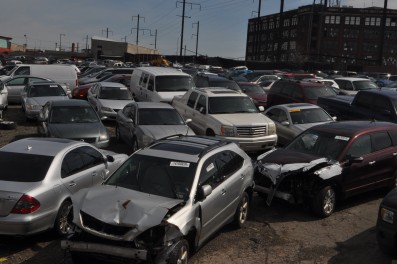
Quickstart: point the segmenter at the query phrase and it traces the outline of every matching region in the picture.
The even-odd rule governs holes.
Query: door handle
[[[226,190],[224,189],[222,189],[221,194],[224,195],[226,194]]]
[[[70,187],[76,186],[76,183],[73,181],[68,184]]]
[[[377,161],[372,161],[367,164],[371,165],[374,165],[376,162]]]
[[[241,174],[240,177],[242,180],[246,177],[245,176],[244,174]]]
[[[97,172],[93,172],[92,175],[94,177],[98,175],[98,173]]]

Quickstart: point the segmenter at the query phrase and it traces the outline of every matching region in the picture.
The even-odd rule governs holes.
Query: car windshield
[[[170,92],[183,91],[187,91],[192,88],[193,88],[194,84],[193,79],[189,76],[157,76],[155,80],[156,84],[155,83],[155,88],[157,92]]]
[[[60,106],[58,107],[53,107],[49,115],[49,123],[95,123],[99,122],[99,119],[93,108],[89,106]]]
[[[337,94],[332,87],[326,86],[304,86],[303,88],[307,99],[318,99],[318,97],[329,96],[335,95]]]
[[[326,122],[334,120],[329,115],[329,114],[325,112],[322,108],[311,108],[309,109],[295,109],[289,110],[291,118],[293,124],[304,124],[309,123]]]
[[[132,96],[128,89],[123,87],[102,87],[100,93],[99,99],[103,99],[120,100],[132,100]]]
[[[50,166],[52,162],[53,158],[52,156],[38,155],[29,154],[21,153],[8,152],[2,151],[0,154],[0,167],[2,171],[0,174],[0,181],[25,182],[35,182],[42,181],[45,177]],[[26,172],[28,168],[29,172]]]
[[[253,103],[249,97],[235,96],[237,97],[210,97],[209,100],[209,108],[208,110],[209,114],[219,114],[240,113],[257,113],[258,111],[256,107]]]
[[[28,97],[39,97],[58,96],[66,96],[66,94],[63,88],[56,84],[50,84],[46,85],[37,85],[31,86],[31,87],[28,92]]]
[[[383,87],[384,88],[397,88],[397,81],[394,81],[390,83]]]
[[[363,80],[361,81],[353,81],[353,83],[356,91],[357,90],[365,90],[369,89],[380,88],[374,82],[370,81]]]
[[[194,178],[197,164],[195,163],[172,159],[135,154],[130,157],[104,184],[118,186],[141,192],[165,197],[175,199],[179,199],[188,200]]]
[[[184,121],[175,109],[168,109],[155,108],[151,109],[140,109],[139,111],[138,120],[138,124],[141,125],[184,125]]]
[[[294,139],[286,148],[287,149],[305,153],[310,154],[315,156],[328,158],[332,160],[337,160],[337,159],[349,141],[349,137],[340,136],[333,134],[325,133],[321,133],[317,131],[310,130],[301,134]]]
[[[241,85],[240,83],[240,86],[243,92],[246,93],[252,93],[265,94],[265,92],[261,86],[257,85]]]

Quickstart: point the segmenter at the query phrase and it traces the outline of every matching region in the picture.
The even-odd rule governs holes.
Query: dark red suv
[[[286,148],[269,151],[259,156],[257,162],[257,169],[255,177],[256,189],[260,195],[267,194],[267,202],[269,206],[274,196],[296,203],[305,203],[311,205],[314,212],[321,217],[327,217],[333,213],[336,201],[363,192],[382,187],[394,188],[396,184],[397,154],[397,124],[385,122],[357,121],[343,121],[330,123],[313,127],[307,130],[295,138]]]
[[[291,103],[306,103],[317,104],[318,97],[332,96],[337,94],[333,88],[329,86],[326,86],[320,83],[310,82],[291,80],[278,80],[273,84],[268,93],[267,98],[267,107],[270,107],[274,105],[284,104]]]

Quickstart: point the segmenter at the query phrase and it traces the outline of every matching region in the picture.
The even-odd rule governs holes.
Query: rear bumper
[[[4,217],[0,217],[0,235],[18,235],[22,236],[29,235],[41,232],[52,228],[54,223],[57,211],[53,213],[48,213],[35,216],[19,215],[10,214],[10,215]]]

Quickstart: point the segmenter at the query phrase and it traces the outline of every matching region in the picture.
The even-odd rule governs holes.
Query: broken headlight
[[[381,207],[380,211],[380,215],[382,220],[391,224],[393,224],[394,220],[394,212],[385,208]]]

